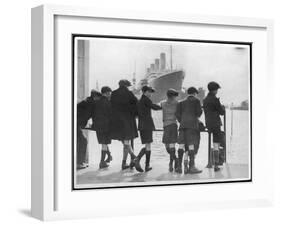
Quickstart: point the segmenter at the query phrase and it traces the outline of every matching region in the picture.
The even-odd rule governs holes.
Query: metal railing
[[[214,166],[213,155],[212,145],[211,139],[212,141],[212,135],[210,131],[206,130],[205,131],[201,131],[201,132],[206,133],[208,133],[208,163],[206,167],[207,168],[212,168],[213,164]],[[224,113],[223,118],[223,131],[226,135],[226,113]],[[224,150],[224,162],[225,164],[227,159],[226,152],[226,143],[225,141]],[[163,129],[156,129],[153,131],[159,132],[163,132]],[[131,140],[131,143],[133,149],[134,147],[134,140]],[[84,129],[88,130],[92,130],[89,128],[84,128]]]
[[[212,133],[206,129],[205,131],[201,131],[201,132],[206,133],[208,133],[208,162],[206,168],[212,168],[212,167],[214,164],[213,158],[212,141],[211,143],[212,137]],[[223,131],[225,134],[226,136],[226,111],[223,116]],[[227,160],[226,149],[226,142],[223,143],[225,143],[223,148],[224,148],[224,162],[225,164]],[[163,132],[163,129],[156,129],[153,131],[159,132]],[[132,144],[133,146],[133,142],[132,140]],[[225,135],[224,137],[226,137]]]

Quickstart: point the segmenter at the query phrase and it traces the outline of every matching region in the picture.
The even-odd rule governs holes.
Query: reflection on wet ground
[[[96,167],[90,167],[86,169],[78,171],[77,176],[77,188],[82,187],[89,187],[90,183],[93,187],[98,186],[106,187],[108,183],[114,184],[119,183],[119,187],[125,184],[134,186],[135,185],[142,185],[142,182],[150,182],[151,184],[155,184],[152,182],[168,182],[172,184],[180,182],[183,183],[213,182],[217,181],[235,179],[235,180],[242,179],[246,180],[249,176],[249,172],[248,165],[244,164],[227,164],[218,172],[214,172],[213,169],[208,169],[202,166],[197,166],[204,171],[200,174],[187,174],[187,175],[168,172],[168,169],[166,165],[164,166],[157,164],[153,164],[153,170],[146,173],[140,173],[135,170],[130,170],[130,169],[122,171],[119,167],[110,167],[106,169],[100,170]]]

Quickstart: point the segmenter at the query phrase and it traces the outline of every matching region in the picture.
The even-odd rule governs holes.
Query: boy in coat
[[[214,166],[214,170],[215,172],[220,170],[219,166],[218,168],[219,162],[219,149],[222,138],[221,126],[222,124],[220,116],[225,114],[225,109],[223,105],[221,105],[219,98],[216,97],[219,88],[220,89],[221,88],[219,84],[215,82],[211,82],[208,84],[208,88],[209,92],[206,98],[204,99],[203,104],[204,111],[205,115],[206,126],[209,132],[212,133],[213,137],[213,146]]]
[[[184,156],[184,174],[190,173],[191,174],[199,173],[203,172],[195,167],[195,157],[198,151],[199,147],[200,140],[199,119],[202,113],[201,105],[200,100],[196,98],[198,91],[195,87],[190,87],[187,91],[188,95],[186,99],[180,102],[177,107],[176,116],[180,124],[179,133],[179,140],[178,142],[180,146],[178,152],[178,173],[182,173],[182,166],[183,154]],[[187,160],[189,156],[189,161]]]
[[[175,144],[177,143],[178,131],[176,112],[178,102],[176,99],[178,95],[177,91],[173,89],[169,89],[167,92],[167,100],[162,101],[161,104],[163,116],[163,131],[164,129],[162,141],[165,145],[167,151],[170,156],[169,166],[169,170],[170,172],[177,171],[177,162]]]
[[[85,128],[90,118],[93,117],[95,109],[95,104],[97,100],[101,97],[101,93],[95,90],[91,90],[91,95],[84,100],[82,101],[77,104],[77,157],[76,155],[77,163],[77,169],[82,169],[87,167],[86,158],[87,143],[88,143],[86,138],[83,133],[82,129]]]
[[[137,158],[136,162],[138,167],[135,168],[140,172],[143,172],[143,170],[140,166],[140,161],[144,154],[146,155],[145,168],[146,173],[152,169],[152,167],[150,167],[151,147],[151,143],[153,142],[153,130],[155,130],[153,119],[151,114],[151,110],[161,110],[161,107],[159,105],[153,104],[150,98],[155,91],[152,87],[148,86],[143,86],[142,89],[142,96],[138,103],[138,119],[139,117],[138,130],[140,131],[141,141],[145,146],[141,150]]]
[[[101,143],[101,158],[99,166],[100,169],[108,167],[108,163],[113,160],[112,159],[111,153],[110,153],[108,145],[111,144],[110,129],[111,117],[111,107],[110,98],[112,90],[111,91],[110,87],[104,86],[106,87],[102,87],[101,92],[102,96],[101,97],[97,102],[96,100],[95,109],[95,113],[93,116],[93,128],[96,132],[97,139],[99,143],[100,145]],[[106,155],[108,155],[106,160]]]
[[[134,154],[132,146],[131,141],[137,137],[138,137],[136,121],[137,111],[137,103],[138,101],[134,94],[128,89],[132,84],[127,80],[124,79],[119,81],[119,88],[113,91],[111,97],[112,116],[111,131],[111,137],[112,139],[121,141],[123,144],[123,158],[121,167],[123,171],[124,170],[129,168],[133,168],[135,165],[135,160],[136,156]],[[130,166],[126,164],[128,154],[132,155],[131,156],[131,162]]]

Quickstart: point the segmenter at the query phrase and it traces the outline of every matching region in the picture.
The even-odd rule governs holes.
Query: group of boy
[[[167,90],[167,99],[161,102],[159,105],[152,102],[151,98],[155,90],[149,86],[142,86],[142,95],[139,101],[136,97],[129,89],[131,83],[127,80],[119,80],[119,88],[113,91],[108,87],[102,87],[100,96],[93,101],[91,111],[93,112],[88,116],[93,120],[92,128],[96,133],[99,144],[101,144],[101,158],[99,166],[100,169],[107,168],[110,161],[112,161],[112,156],[109,149],[112,140],[118,140],[122,142],[123,146],[123,155],[121,169],[135,168],[139,172],[147,172],[153,169],[150,165],[151,151],[151,145],[153,142],[153,131],[155,131],[155,127],[152,116],[152,110],[162,110],[163,114],[163,136],[162,140],[170,157],[169,166],[169,171],[178,173],[191,174],[203,172],[195,167],[195,158],[199,148],[200,142],[200,123],[199,119],[202,114],[202,105],[197,97],[198,91],[195,87],[190,87],[187,91],[187,97],[181,101],[176,101],[179,94],[176,90],[172,89]],[[203,109],[205,114],[206,126],[209,131],[213,134],[213,140],[215,171],[219,170],[218,163],[218,159],[220,143],[221,126],[220,115],[224,115],[224,109],[216,95],[220,87],[218,83],[214,82],[209,82],[208,87],[209,92],[203,103]],[[135,155],[133,147],[133,140],[138,137],[138,130],[143,146],[138,155]],[[145,156],[145,167],[143,171],[140,161]],[[126,164],[129,154],[131,158],[130,164]],[[178,149],[176,152],[176,144],[178,144]],[[136,121],[138,117],[138,128]],[[81,136],[80,132],[77,136]]]

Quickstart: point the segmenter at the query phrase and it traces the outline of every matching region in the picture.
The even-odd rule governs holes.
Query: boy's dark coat
[[[139,120],[138,129],[141,130],[155,130],[155,127],[151,113],[151,110],[158,110],[162,109],[159,105],[155,104],[152,103],[152,102],[147,96],[143,95],[142,96],[138,103],[138,114]]]

